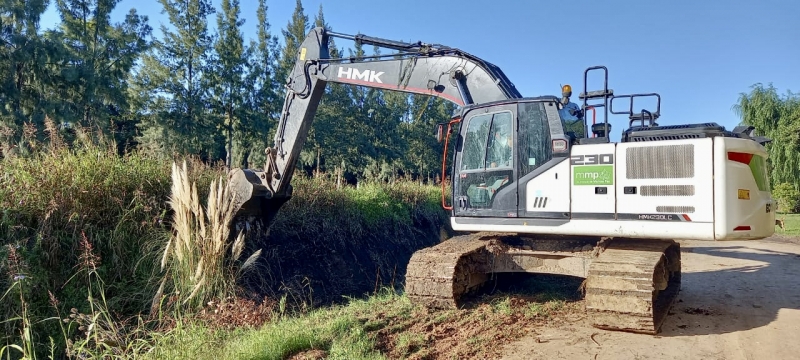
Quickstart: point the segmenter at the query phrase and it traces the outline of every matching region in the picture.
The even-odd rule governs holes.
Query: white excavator
[[[434,308],[458,308],[463,302],[466,294],[479,289],[493,274],[508,272],[560,274],[582,277],[586,308],[597,328],[657,334],[681,286],[681,258],[678,240],[713,241],[760,239],[773,235],[775,217],[766,164],[765,138],[754,135],[752,127],[740,126],[729,131],[713,122],[658,126],[661,97],[655,93],[616,95],[608,86],[608,71],[603,65],[585,69],[581,107],[569,102],[571,86],[563,86],[562,96],[523,97],[497,66],[458,49],[440,45],[394,41],[362,35],[346,35],[314,27],[297,49],[297,61],[286,82],[285,101],[264,169],[233,169],[228,177],[237,197],[240,215],[254,217],[268,225],[292,194],[291,178],[327,83],[331,82],[439,97],[457,104],[459,109],[450,122],[438,124],[434,134],[445,143],[444,160],[452,147],[451,167],[442,169],[442,175],[451,177],[451,201],[447,201],[443,182],[442,206],[449,212],[451,229],[464,233],[412,254],[405,276],[405,292],[412,301]],[[393,54],[355,58],[331,58],[327,48],[330,36],[399,51]],[[611,142],[609,114],[627,115],[627,123],[618,142]],[[634,111],[634,98],[649,97],[657,99],[656,110]],[[589,72],[604,72],[604,88],[587,91]],[[614,109],[614,100],[628,102],[624,109]],[[605,116],[597,122],[597,110]]]

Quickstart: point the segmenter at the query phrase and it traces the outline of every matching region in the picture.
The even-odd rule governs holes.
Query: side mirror
[[[437,142],[441,142],[444,140],[445,136],[445,125],[447,124],[442,123],[438,123],[436,126],[435,134],[437,141]]]

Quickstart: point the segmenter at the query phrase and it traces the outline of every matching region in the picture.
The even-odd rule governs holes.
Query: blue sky
[[[661,124],[717,122],[730,129],[740,121],[731,108],[741,92],[747,92],[754,83],[772,84],[782,93],[787,91],[800,92],[800,20],[800,0],[723,0],[625,1],[620,0],[551,2],[514,0],[473,1],[431,0],[302,0],[311,22],[321,3],[326,19],[334,31],[351,34],[358,33],[397,40],[437,43],[460,48],[499,66],[514,83],[524,96],[560,95],[560,84],[571,84],[574,90],[573,101],[578,102],[577,95],[583,89],[583,70],[589,66],[604,65],[609,68],[609,86],[618,94],[656,92],[662,95]],[[157,0],[121,0],[112,17],[117,22],[132,8],[149,17],[155,36],[160,37],[159,25],[168,22]],[[287,26],[296,0],[268,1],[268,16],[274,35]],[[257,0],[241,0],[245,38],[254,38]],[[50,27],[59,20],[53,4],[41,21],[43,28]],[[613,135],[616,139],[626,119],[617,115],[609,121],[614,125]],[[590,77],[590,88],[602,88],[601,77]],[[652,102],[636,102],[636,108],[653,106]],[[347,41],[338,39],[337,46],[350,46]],[[214,26],[216,15],[209,17],[210,26]],[[212,1],[219,9],[219,0]]]

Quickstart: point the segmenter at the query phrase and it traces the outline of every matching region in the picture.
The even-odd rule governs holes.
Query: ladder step
[[[579,99],[591,99],[607,97],[613,96],[614,93],[612,89],[608,89],[607,91],[601,90],[594,91],[590,91],[586,93],[580,93],[579,95]]]

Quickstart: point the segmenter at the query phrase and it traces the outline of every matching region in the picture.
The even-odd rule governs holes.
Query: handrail
[[[446,210],[452,210],[452,205],[448,206],[446,205],[445,196],[445,189],[446,167],[446,163],[448,147],[450,135],[452,132],[452,125],[461,121],[459,117],[458,119],[451,120],[448,124],[447,135],[445,139],[445,143],[443,151],[442,167],[441,186],[441,199],[442,207]],[[452,186],[452,180],[451,183]]]
[[[596,123],[596,110],[594,106],[588,106],[585,111],[592,110],[593,115],[592,118],[592,125],[595,125]],[[595,135],[593,131],[592,136],[593,138],[596,137],[596,133]]]

